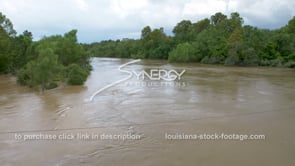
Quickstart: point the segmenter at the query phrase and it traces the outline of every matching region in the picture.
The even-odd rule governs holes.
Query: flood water
[[[295,69],[248,67],[233,67],[213,66],[194,64],[169,64],[164,61],[150,61],[146,60],[126,66],[124,70],[144,71],[148,72],[152,69],[162,69],[179,71],[186,70],[180,80],[176,80],[167,84],[160,84],[164,81],[139,80],[134,76],[130,79],[100,92],[90,101],[91,95],[100,89],[112,83],[125,78],[129,74],[118,71],[119,66],[132,60],[125,59],[96,58],[92,60],[93,70],[84,86],[67,86],[41,93],[33,89],[17,85],[14,76],[0,75],[0,160],[2,166],[23,165],[46,165],[50,166],[77,165],[141,165],[145,166],[156,165],[164,166],[195,165],[203,166],[212,165],[224,165],[228,166],[245,165],[266,165],[271,166],[295,164],[295,74]],[[223,134],[264,135],[266,139],[254,140],[234,140],[227,139],[204,140],[196,139],[184,140],[172,139],[166,135],[184,134]],[[138,136],[139,139],[102,139],[101,135],[125,135]],[[39,137],[32,137],[38,135],[59,136],[52,140]],[[93,139],[93,135],[100,136]]]

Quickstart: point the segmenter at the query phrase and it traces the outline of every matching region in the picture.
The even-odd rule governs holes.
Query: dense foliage
[[[33,38],[32,33],[28,31],[24,31],[23,34],[17,36],[12,23],[7,17],[0,12],[0,73],[9,73],[16,74],[17,76],[18,83],[32,87],[38,87],[43,91],[57,86],[61,83],[67,83],[73,85],[80,85],[84,83],[90,71],[89,59],[84,50],[83,46],[77,43],[77,38],[76,36],[77,30],[72,30],[62,36],[60,35],[45,37],[39,41],[33,42]]]
[[[295,16],[290,20],[287,25],[279,29],[273,30],[261,29],[248,25],[243,25],[243,18],[237,13],[232,13],[229,17],[221,13],[217,13],[209,18],[204,19],[194,23],[189,20],[184,20],[178,23],[173,29],[174,36],[165,35],[163,28],[153,29],[149,26],[144,27],[141,32],[141,38],[137,40],[131,39],[101,41],[96,43],[88,44],[78,44],[76,35],[78,30],[72,30],[64,34],[63,36],[59,35],[45,37],[38,41],[33,41],[32,33],[26,30],[23,34],[17,35],[12,23],[8,18],[0,12],[0,73],[11,73],[16,75],[20,84],[32,87],[38,87],[43,90],[55,87],[61,83],[65,83],[73,85],[82,85],[86,80],[90,70],[89,57],[94,56],[129,58],[166,59],[172,62],[195,62],[211,64],[237,65],[254,66],[258,65],[269,66],[295,67]]]
[[[232,13],[229,18],[225,15],[221,13],[217,13],[209,19],[207,18],[194,23],[189,20],[183,20],[176,25],[173,30],[174,36],[169,36],[165,34],[163,28],[155,29],[152,30],[149,26],[144,27],[141,32],[141,38],[138,40],[130,40],[126,39],[113,41],[113,40],[98,42],[100,43],[85,44],[84,47],[89,56],[117,57],[124,58],[138,58],[161,59],[167,59],[171,62],[197,62],[211,64],[238,65],[255,66],[255,65],[272,66],[295,67],[295,17],[292,18],[286,26],[276,30],[259,29],[255,27],[247,25],[243,25],[243,18],[237,13]]]

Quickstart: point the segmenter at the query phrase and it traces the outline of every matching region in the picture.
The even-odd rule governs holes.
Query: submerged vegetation
[[[72,30],[64,34],[63,36],[59,35],[47,37],[35,42],[33,40],[32,33],[28,31],[23,32],[23,34],[17,36],[12,23],[6,16],[0,13],[0,73],[12,73],[17,75],[17,80],[19,84],[34,87],[39,87],[42,91],[56,87],[61,83],[66,83],[72,85],[82,85],[86,80],[90,70],[89,58],[86,54],[82,45],[77,43],[77,30]]]
[[[279,29],[275,30],[260,29],[249,25],[244,25],[243,18],[236,12],[231,14],[229,18],[225,15],[221,13],[217,13],[209,18],[204,19],[194,23],[189,20],[183,20],[176,25],[173,30],[174,36],[169,36],[165,34],[163,28],[153,29],[149,26],[144,27],[141,32],[141,38],[137,40],[131,40],[127,39],[121,40],[110,40],[97,43],[85,44],[84,47],[89,56],[108,57],[133,58],[166,59],[170,62],[194,62],[210,64],[219,64],[241,66],[267,66],[290,67],[295,67],[295,17],[289,21],[287,25]]]

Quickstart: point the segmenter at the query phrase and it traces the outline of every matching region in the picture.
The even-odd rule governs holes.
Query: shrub
[[[259,64],[259,58],[254,49],[252,48],[248,48],[250,49],[247,49],[243,51],[242,52],[244,58],[243,63],[245,65],[255,66]]]
[[[80,66],[76,64],[72,64],[68,66],[67,70],[68,76],[67,83],[71,85],[84,85],[82,84],[86,81],[88,74],[87,75],[87,70],[80,67]]]
[[[187,43],[181,43],[183,44],[178,44],[176,48],[177,49],[172,50],[169,54],[169,57],[168,58],[169,62],[188,62],[190,60],[191,48],[191,44]]]

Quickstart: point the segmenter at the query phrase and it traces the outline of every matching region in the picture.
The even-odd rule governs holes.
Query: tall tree
[[[209,27],[210,23],[210,20],[206,18],[206,19],[201,20],[195,23],[193,23],[191,30],[192,28],[192,35],[195,37],[201,32]]]
[[[174,27],[173,32],[175,35],[175,36],[177,43],[185,42],[187,41],[191,41],[192,37],[190,33],[192,29],[192,24],[190,20],[184,20],[180,22]]]
[[[12,46],[12,51],[11,49],[12,55],[11,55],[12,60],[11,69],[14,73],[15,72],[21,68],[29,61],[29,57],[25,56],[28,55],[27,52],[27,51],[31,44],[33,43],[32,38],[32,33],[26,30],[26,31],[23,32],[23,34],[19,35],[13,39]]]
[[[61,66],[58,62],[58,57],[53,51],[51,48],[47,48],[40,50],[38,59],[29,62],[18,74],[18,81],[19,83],[33,87],[39,86],[41,91],[43,92],[50,83],[54,82],[55,78],[56,80],[59,75],[60,70],[61,72]]]
[[[12,22],[4,15],[0,12],[0,25],[1,29],[3,29],[6,33],[8,36],[13,37],[16,35],[16,31],[14,30]]]
[[[289,21],[287,27],[287,31],[288,33],[292,33],[295,34],[295,16],[290,20]]]
[[[141,54],[143,54],[145,58],[156,59],[166,59],[168,58],[168,54],[170,50],[170,40],[168,36],[164,33],[164,29],[163,28],[155,29],[152,31],[150,31],[149,25],[142,30],[142,40],[141,38],[142,46],[143,46]]]
[[[4,72],[8,72],[10,67],[12,63],[11,51],[12,49],[11,47],[13,38],[16,34],[16,32],[13,28],[13,25],[11,21],[4,15],[0,12],[0,73]]]
[[[216,14],[211,16],[211,24],[215,26],[216,26],[222,23],[226,20],[227,20],[227,16],[223,14],[220,12],[216,13]]]
[[[141,32],[141,39],[144,40],[149,40],[149,36],[151,32],[151,30],[150,26],[147,26],[143,28]]]
[[[240,29],[236,29],[231,35],[229,39],[228,40],[228,56],[226,60],[225,59],[225,64],[228,65],[239,65],[241,56],[241,54],[243,46],[243,31]]]

